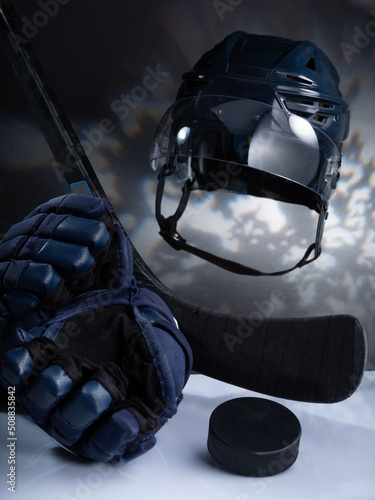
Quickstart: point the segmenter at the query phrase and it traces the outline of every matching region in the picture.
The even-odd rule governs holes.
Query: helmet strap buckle
[[[170,216],[163,221],[160,225],[160,231],[159,233],[170,246],[179,251],[183,249],[187,241],[177,232],[177,221],[174,216]]]

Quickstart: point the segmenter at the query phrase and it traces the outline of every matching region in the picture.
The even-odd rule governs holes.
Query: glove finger
[[[109,205],[105,200],[88,196],[76,194],[70,194],[54,198],[42,204],[31,212],[25,219],[29,218],[41,213],[68,214],[87,219],[95,219],[104,222],[110,233],[112,234],[114,225],[114,222],[111,214]]]
[[[40,424],[46,421],[51,412],[64,397],[69,394],[72,389],[74,384],[72,379],[60,365],[50,365],[38,375],[32,383],[26,389],[22,399],[22,404],[32,417],[33,421]]]
[[[155,433],[161,427],[159,419],[137,398],[130,397],[125,404],[125,408],[113,413],[108,417],[103,419],[85,441],[81,453],[82,454],[95,460],[106,461],[112,460],[116,458],[124,462],[129,461],[149,451],[156,443]]]
[[[47,240],[31,237],[20,253],[20,257],[24,259],[33,259],[38,262],[50,264],[56,268],[61,270],[65,273],[71,274],[75,274],[87,271],[94,265],[95,259],[86,246],[52,240]]]
[[[64,279],[51,264],[35,262],[27,260],[21,261],[0,262],[0,293],[4,294],[1,300],[6,309],[1,313],[6,315],[10,313],[14,318],[30,312],[41,306],[46,311],[54,310],[60,305],[68,303],[73,297],[74,288],[71,280]],[[85,273],[81,276],[77,276],[77,283],[79,278],[88,287],[91,283],[89,273]]]
[[[37,237],[75,243],[93,248],[104,248],[110,240],[110,236],[104,223],[100,221],[78,217],[71,215],[46,214],[42,213],[28,218],[12,226],[5,235],[2,241],[3,243],[12,240],[21,236],[37,236]]]
[[[127,409],[121,409],[105,419],[99,427],[95,429],[85,444],[85,454],[94,460],[107,461],[112,460],[114,457],[121,456],[130,443],[134,442],[139,433],[139,423],[135,416]]]
[[[16,387],[20,394],[26,389],[39,373],[48,367],[51,363],[51,361],[57,359],[58,355],[58,351],[56,345],[48,339],[44,339],[37,338],[29,341],[31,336],[40,337],[44,332],[44,327],[36,327],[27,333],[20,329],[16,330],[15,334],[20,339],[22,336],[27,341],[22,344],[15,347],[6,352],[2,359],[0,369],[1,378],[8,384]]]
[[[112,397],[108,390],[97,380],[90,380],[84,384],[72,394],[69,395],[55,410],[51,416],[49,426],[49,433],[63,445],[68,446],[75,444],[82,436],[86,429],[98,419],[110,406],[113,401]]]
[[[55,291],[61,282],[62,278],[54,268],[50,264],[34,262],[27,260],[19,260],[21,261],[0,262],[0,292],[8,292],[16,290],[24,290],[39,294],[47,294]]]

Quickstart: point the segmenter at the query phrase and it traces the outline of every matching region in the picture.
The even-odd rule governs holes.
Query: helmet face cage
[[[223,189],[237,193],[264,196],[265,190],[264,183],[272,174],[274,182],[287,180],[296,183],[305,193],[307,188],[314,191],[322,199],[328,200],[339,172],[340,162],[340,152],[331,139],[315,124],[281,107],[276,99],[272,105],[245,99],[220,96],[200,96],[199,99],[189,98],[175,103],[165,115],[156,134],[151,160],[154,170],[158,169],[165,164],[179,182],[192,181],[192,188],[206,190]],[[230,176],[225,185],[219,183],[215,186],[214,179],[220,177],[220,172],[229,172]],[[270,176],[256,175],[266,171]],[[310,198],[306,197],[306,205],[310,205]]]

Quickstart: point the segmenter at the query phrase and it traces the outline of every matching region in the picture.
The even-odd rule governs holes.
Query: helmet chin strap
[[[170,246],[176,250],[184,250],[213,264],[221,268],[236,274],[252,276],[281,276],[312,262],[318,258],[321,252],[321,242],[325,221],[328,215],[328,205],[326,201],[321,206],[317,228],[315,242],[308,247],[301,260],[294,266],[285,270],[273,272],[264,272],[218,256],[206,251],[190,245],[177,231],[177,224],[184,212],[188,202],[193,181],[187,180],[182,189],[182,195],[178,207],[174,214],[166,218],[161,214],[161,204],[165,186],[165,179],[173,173],[168,166],[164,164],[158,176],[158,183],[156,195],[155,213],[160,229],[159,233]],[[313,256],[309,258],[312,252]]]

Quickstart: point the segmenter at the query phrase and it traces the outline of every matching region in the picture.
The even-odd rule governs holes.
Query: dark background
[[[374,82],[375,44],[375,1],[259,0],[188,1],[98,0],[14,0],[13,4],[23,21],[25,31],[63,107],[74,126],[107,193],[134,244],[156,275],[177,293],[193,301],[224,311],[246,314],[261,310],[271,316],[308,316],[345,313],[355,314],[365,327],[369,341],[369,370],[375,367],[374,301],[375,297],[375,232],[373,203],[375,152],[374,138],[375,116]],[[182,73],[189,70],[200,56],[227,35],[237,30],[313,41],[328,54],[341,75],[341,90],[351,109],[351,132],[344,149],[341,180],[330,204],[330,212],[323,238],[323,253],[317,261],[284,277],[249,278],[230,274],[187,254],[174,251],[160,238],[154,215],[156,176],[149,166],[149,151],[157,124],[175,97]],[[297,262],[313,239],[316,220],[308,210],[276,203],[223,194],[194,196],[178,229],[190,242],[266,271],[288,267]],[[1,92],[0,138],[0,233],[40,203],[69,190],[53,169],[53,158],[4,55],[0,50]],[[157,73],[155,89],[144,89],[144,77]],[[171,190],[165,204],[165,214],[176,199],[177,193]],[[273,300],[280,291],[284,299],[281,303]],[[124,96],[128,96],[128,105],[119,105]]]

